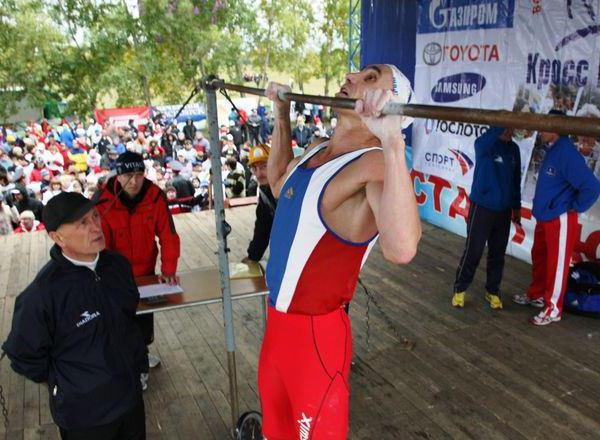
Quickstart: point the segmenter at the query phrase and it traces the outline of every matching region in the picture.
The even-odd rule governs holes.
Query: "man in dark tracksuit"
[[[2,347],[16,372],[38,383],[47,382],[51,412],[63,440],[145,440],[145,420],[140,375],[149,368],[144,341],[135,320],[135,314],[139,296],[130,265],[124,257],[105,249],[100,217],[92,202],[80,194],[63,192],[51,199],[45,207],[43,217],[51,239],[56,243],[50,253],[51,259],[38,274],[34,280],[16,299],[11,331]]]
[[[270,235],[277,202],[272,193],[268,183],[267,174],[267,162],[270,148],[263,144],[259,144],[251,149],[249,153],[248,165],[258,181],[258,202],[256,210],[256,218],[253,238],[250,243],[247,251],[249,256],[243,260],[245,262],[249,260],[254,261],[260,261],[264,254],[269,244]]]
[[[501,309],[500,286],[504,265],[505,253],[509,236],[511,220],[520,223],[520,198],[521,163],[518,145],[512,141],[512,129],[491,127],[475,141],[476,162],[470,198],[471,202],[467,224],[467,235],[465,249],[456,273],[452,305],[456,307],[464,307],[465,292],[472,281],[486,244],[488,244],[486,298],[492,309]]]

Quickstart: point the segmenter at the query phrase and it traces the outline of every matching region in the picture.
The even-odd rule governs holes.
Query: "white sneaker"
[[[148,381],[149,375],[146,373],[141,373],[140,376],[140,380],[142,387],[142,391],[146,391],[148,387]]]
[[[554,322],[558,322],[561,320],[561,316],[553,317],[551,317],[547,310],[544,310],[537,315],[533,316],[530,320],[531,323],[538,326],[544,326],[550,324]]]
[[[520,305],[529,305],[536,308],[543,308],[545,304],[544,300],[543,298],[531,299],[525,294],[517,294],[512,297],[513,302],[514,302]]]
[[[150,368],[154,368],[158,366],[161,362],[161,359],[157,356],[153,355],[149,353],[148,355],[149,367]]]

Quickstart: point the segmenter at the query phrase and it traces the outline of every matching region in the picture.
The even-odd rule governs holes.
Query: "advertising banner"
[[[552,109],[558,109],[572,115],[600,118],[600,77],[598,49],[600,30],[600,0],[572,0],[566,1],[528,0],[419,0],[417,15],[415,90],[417,101],[424,104],[546,113]],[[465,236],[466,222],[461,213],[468,212],[468,200],[475,164],[474,141],[489,128],[484,125],[417,119],[413,125],[413,157],[415,189],[422,200],[427,195],[421,209],[425,219]],[[538,170],[544,151],[535,132],[515,132],[514,140],[521,147],[523,227],[513,225],[508,252],[528,261],[536,221],[531,216],[531,204],[535,191]],[[585,259],[600,257],[600,252],[586,243],[589,236],[600,229],[600,204],[598,201],[588,212],[580,216],[582,227],[582,242],[579,248]],[[596,139],[573,136],[573,141],[591,169],[600,177],[600,146]]]
[[[112,125],[118,127],[123,126],[127,126],[130,120],[134,121],[133,123],[136,127],[147,123],[151,116],[151,108],[147,106],[138,106],[134,107],[116,108],[100,109],[96,109],[95,114],[97,122],[103,125],[107,122]]]
[[[186,120],[190,119],[195,122],[198,122],[206,119],[206,110],[204,104],[198,103],[188,103],[177,118],[177,123],[185,122]],[[160,113],[163,114],[166,120],[172,121],[182,105],[160,105],[158,106],[153,106],[153,113],[156,114]]]

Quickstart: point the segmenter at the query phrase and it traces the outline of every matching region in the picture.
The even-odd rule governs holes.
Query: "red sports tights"
[[[347,314],[342,308],[323,315],[304,315],[282,313],[269,306],[266,330],[259,360],[258,380],[263,416],[263,434],[267,440],[342,440],[347,438],[349,389],[348,381],[352,350],[351,326]]]

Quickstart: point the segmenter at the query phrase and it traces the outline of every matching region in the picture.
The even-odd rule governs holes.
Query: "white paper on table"
[[[183,289],[178,285],[171,285],[164,283],[159,283],[142,286],[137,286],[140,294],[140,298],[145,298],[157,296],[162,295],[167,295],[172,294],[183,293]]]

